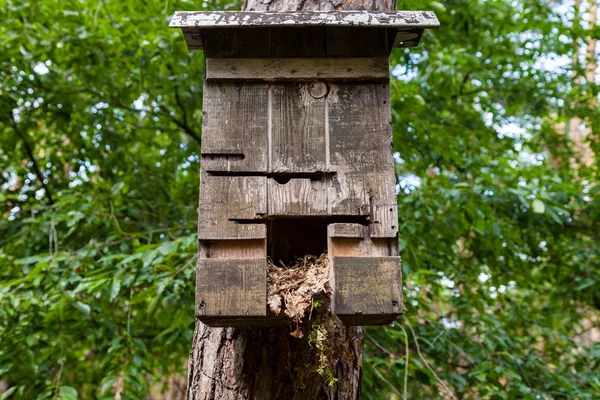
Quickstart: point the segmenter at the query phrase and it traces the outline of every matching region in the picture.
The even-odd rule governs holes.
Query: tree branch
[[[185,119],[183,121],[177,118],[163,105],[158,101],[158,99],[152,92],[149,88],[146,88],[146,91],[151,98],[157,103],[158,107],[163,113],[165,115],[171,118],[171,120],[187,134],[191,137],[200,145],[201,141],[200,135],[189,125]],[[181,107],[183,107],[182,103],[177,98],[179,97],[176,91],[176,100]],[[181,108],[185,118],[186,116],[185,109]]]
[[[36,177],[40,182],[45,191],[45,194],[50,204],[54,206],[54,200],[48,186],[44,181],[44,177],[34,156],[33,150],[26,137],[25,133],[20,130],[12,112],[13,111],[9,111],[10,117],[10,124],[15,132],[21,139],[25,147],[26,152],[29,158],[32,163]]]

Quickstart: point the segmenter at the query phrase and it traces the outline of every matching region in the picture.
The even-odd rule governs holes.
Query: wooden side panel
[[[423,31],[421,30],[410,30],[406,31],[398,31],[394,39],[393,46],[399,48],[406,48],[411,47],[418,46],[419,42],[420,42]]]
[[[403,303],[401,287],[400,257],[333,257],[334,286],[333,311],[346,325],[367,325],[388,323],[394,320],[403,310]]]
[[[271,216],[322,216],[327,215],[327,187],[324,180],[297,179],[292,179],[288,182],[284,184],[280,184],[273,179],[268,179],[268,214]]]
[[[202,50],[203,46],[203,33],[197,29],[183,28],[182,31],[189,51],[190,50]]]
[[[212,176],[204,170],[201,174],[198,235],[200,240],[247,239],[266,239],[266,226],[259,224],[242,224],[236,223],[231,219],[252,220],[267,213],[267,178],[262,176],[241,177],[237,176]]]
[[[332,86],[328,97],[330,160],[331,168],[338,173],[333,177],[330,193],[331,210],[333,215],[348,215],[367,208],[372,219],[371,237],[395,237],[397,230],[397,219],[394,170],[392,150],[391,113],[388,84],[363,84],[338,83]]]
[[[395,238],[398,234],[398,224],[397,203],[384,203],[390,199],[382,199],[382,203],[375,204],[373,210],[373,221],[372,228],[370,233],[371,237],[378,238]],[[384,187],[384,190],[391,191],[392,189],[391,185]],[[395,186],[394,189],[393,200],[396,201],[395,190]],[[390,194],[384,191],[383,194],[391,197]]]
[[[266,172],[268,164],[268,85],[257,83],[241,83],[206,81],[204,87],[203,123],[202,142],[202,169],[206,171],[227,171]]]
[[[316,98],[311,95],[308,84],[291,84],[276,84],[272,86],[271,102],[272,112],[272,137],[271,172],[305,172],[326,171],[325,128],[325,97]]]
[[[266,259],[258,260],[247,259],[231,260],[222,260],[204,259],[199,261],[197,276],[196,313],[200,319],[214,317],[249,317],[266,316]]]

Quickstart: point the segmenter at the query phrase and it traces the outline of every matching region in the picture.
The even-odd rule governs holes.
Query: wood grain
[[[330,166],[338,172],[333,179],[330,191],[330,204],[332,215],[346,215],[368,208],[372,220],[371,237],[395,237],[397,233],[397,219],[394,166],[392,148],[391,114],[389,92],[389,86],[385,84],[366,83],[362,84],[336,83],[332,84],[328,98],[329,122]]]
[[[309,94],[309,84],[289,83],[291,84],[275,84],[271,86],[272,129],[271,172],[313,172],[326,170],[325,127],[325,98],[316,99]]]
[[[296,179],[292,179],[288,182],[284,184],[280,184],[273,179],[268,179],[268,212],[269,216],[321,216],[327,215],[327,197],[328,191],[324,180]]]
[[[394,256],[398,253],[393,251],[394,245],[397,249],[397,243],[396,239],[376,238],[370,239],[368,236],[364,238],[338,237],[329,237],[328,242],[328,253],[330,257],[379,257]]]
[[[403,310],[403,302],[401,288],[400,257],[333,257],[334,292],[333,303],[333,312],[347,325],[367,325],[388,323],[394,320]]]
[[[204,87],[203,123],[202,140],[202,153],[201,166],[204,171],[223,171],[266,172],[268,163],[268,104],[269,98],[267,85],[250,83],[214,82],[206,81]]]
[[[266,259],[246,259],[230,260],[203,259],[199,261],[197,274],[196,313],[199,319],[215,317],[237,317],[235,318],[266,316]]]
[[[243,177],[237,176],[212,176],[202,170],[201,175],[198,233],[200,240],[247,239],[266,239],[266,227],[261,224],[239,224],[230,220],[237,219],[252,220],[267,213],[267,189],[266,177],[258,176]]]
[[[283,80],[293,81],[319,79],[389,81],[389,68],[387,56],[382,57],[326,58],[226,58],[206,58],[206,80],[253,80],[274,81]]]
[[[266,239],[246,239],[244,240],[212,240],[208,241],[204,240],[199,242],[199,258],[203,259],[207,258],[216,259],[266,259]]]

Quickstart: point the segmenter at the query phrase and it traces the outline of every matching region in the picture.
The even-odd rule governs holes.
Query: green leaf
[[[7,390],[0,396],[0,400],[6,400],[17,390],[17,386],[13,386]]]
[[[59,393],[61,398],[65,400],[76,400],[78,399],[78,395],[77,390],[71,387],[67,386],[61,386],[59,389]]]
[[[117,297],[120,291],[121,287],[121,282],[120,277],[117,276],[113,281],[111,286],[110,293],[110,301],[114,301]]]
[[[91,309],[89,305],[86,304],[79,301],[76,301],[76,302],[72,304],[80,311],[86,315],[86,316],[90,314]]]
[[[537,199],[534,199],[532,203],[532,208],[534,212],[539,214],[543,214],[545,210],[545,206],[543,202],[541,200]]]
[[[177,250],[178,244],[175,242],[170,241],[170,242],[163,242],[159,248],[159,251],[164,255],[168,255],[175,252]]]
[[[37,263],[41,261],[48,261],[52,259],[52,256],[48,255],[35,255],[37,256],[32,256],[20,259],[15,261],[16,264],[24,265]]]

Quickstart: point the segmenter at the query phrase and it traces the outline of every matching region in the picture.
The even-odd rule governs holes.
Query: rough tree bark
[[[585,140],[589,135],[594,134],[591,124],[578,116],[574,116],[569,120],[568,127],[568,131],[571,139],[575,142],[576,160],[572,160],[572,164],[577,168],[581,166],[589,166],[593,165],[595,157],[589,143]],[[580,76],[576,68],[580,63],[580,48],[579,43],[575,43],[573,54],[573,66],[572,73],[574,84],[578,85],[582,84],[584,79],[587,83],[595,80],[597,65],[598,67],[596,50],[597,44],[597,38],[593,36],[586,37],[587,45],[585,50],[584,71],[584,76]],[[589,29],[597,24],[599,4],[597,0],[588,0],[587,20]],[[575,0],[574,7],[575,11],[574,24],[580,24],[581,0]],[[587,105],[593,110],[597,105],[597,97],[591,97]]]
[[[305,365],[314,363],[315,349],[308,344],[307,338],[299,339],[291,336],[289,328],[210,328],[197,320],[192,349],[190,353],[187,400],[295,399],[360,399],[361,392],[363,331],[361,327],[339,328],[335,334],[336,343],[343,343],[334,356],[334,374],[338,380],[334,387],[328,386],[323,378]],[[397,0],[246,0],[244,6],[246,11],[367,10],[395,10]]]

